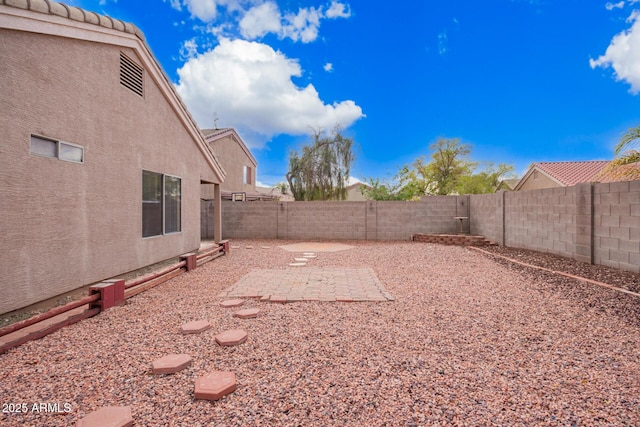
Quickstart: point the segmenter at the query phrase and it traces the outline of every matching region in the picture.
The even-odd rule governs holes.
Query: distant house
[[[516,178],[514,179],[505,179],[501,180],[496,189],[496,191],[502,190],[507,191],[513,191],[515,187],[519,181],[520,180]]]
[[[530,190],[547,188],[573,186],[580,183],[591,182],[595,182],[600,172],[611,162],[606,161],[592,161],[540,162],[532,164],[528,170],[515,186],[514,191]]]
[[[0,1],[0,183],[1,215],[0,238],[0,314],[133,270],[198,249],[200,242],[200,195],[210,191],[218,201],[225,174],[188,111],[146,44],[143,34],[132,24],[77,8],[46,0]],[[221,238],[221,212],[220,208],[214,212],[214,239]]]
[[[221,190],[223,194],[223,198],[231,199],[231,193],[246,193],[249,195],[256,195],[256,179],[257,161],[239,135],[233,128],[224,128],[220,129],[203,129],[202,132],[207,143],[213,151],[227,174],[224,182],[221,186]]]
[[[346,187],[347,192],[347,196],[346,201],[367,201],[366,197],[362,193],[362,187],[370,188],[370,186],[362,182],[356,182]]]

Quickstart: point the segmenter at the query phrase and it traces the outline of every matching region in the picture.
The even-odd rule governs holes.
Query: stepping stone
[[[211,324],[208,321],[202,320],[198,321],[193,321],[182,325],[181,330],[182,334],[194,334],[202,332],[207,330],[211,328]]]
[[[303,256],[316,256],[316,253],[312,252],[305,252],[304,251]]]
[[[261,246],[262,249],[269,249],[272,247],[270,246]]]
[[[241,310],[235,313],[234,316],[243,319],[253,318],[257,317],[257,316],[260,311],[260,309],[256,308],[251,308],[247,309]]]
[[[308,259],[314,259],[318,257],[315,255],[303,255],[303,258]]]
[[[107,406],[93,412],[79,420],[76,425],[78,427],[103,427],[107,426],[112,427],[128,427],[133,426],[133,420],[130,406]]]
[[[221,333],[215,336],[215,339],[218,344],[222,346],[233,346],[238,345],[246,341],[248,336],[247,332],[241,329],[233,329]]]
[[[242,299],[230,299],[232,300],[227,300],[220,303],[221,306],[227,308],[232,307],[236,307],[241,305],[244,304],[245,301]]]
[[[240,249],[240,246],[234,245],[233,246],[232,244],[231,249]]]
[[[297,267],[306,266],[306,262],[292,262],[294,263],[290,263],[289,266],[293,267]]]
[[[246,249],[252,249],[255,247],[253,246],[246,246]]]
[[[191,365],[192,359],[190,355],[184,354],[171,354],[158,359],[152,362],[152,368],[154,374],[166,374],[178,372],[183,369]]]
[[[196,399],[213,400],[217,400],[228,394],[229,394],[236,390],[236,378],[234,372],[215,371],[204,376],[197,378],[195,384],[195,392],[194,394]]]
[[[304,258],[294,258],[294,261],[298,262],[302,262],[305,263],[309,261],[308,259],[303,257]]]

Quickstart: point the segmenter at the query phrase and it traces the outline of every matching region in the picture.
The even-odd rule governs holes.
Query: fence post
[[[575,246],[575,252],[573,258],[582,262],[593,264],[593,240],[593,232],[594,228],[593,219],[593,185],[589,182],[575,185],[575,211],[573,221],[575,225],[575,234],[574,238]]]
[[[90,296],[99,293],[100,295],[100,299],[92,304],[90,308],[99,308],[103,311],[115,306],[123,304],[124,300],[125,281],[121,279],[119,280],[108,280],[92,286],[89,288]]]
[[[188,272],[195,269],[197,266],[197,261],[196,254],[194,253],[188,253],[181,256],[181,260],[185,261],[186,263],[186,271]]]

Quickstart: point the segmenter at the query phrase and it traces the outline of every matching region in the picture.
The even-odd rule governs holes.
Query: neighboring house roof
[[[226,178],[224,170],[206,143],[196,123],[157,60],[146,43],[144,34],[133,24],[75,7],[49,0],[0,0],[0,28],[51,35],[114,45],[135,50],[147,73],[156,84],[168,103],[182,122],[210,166],[221,182]]]
[[[627,181],[640,180],[640,162],[630,163],[631,164],[617,165],[614,167],[606,167],[601,170],[594,179],[595,182],[605,183],[614,182]]]
[[[505,190],[512,191],[518,183],[519,181],[518,177],[513,179],[504,179],[500,181],[496,190]]]
[[[560,186],[572,186],[581,183],[590,182],[594,182],[596,177],[604,167],[611,163],[605,160],[599,161],[578,161],[574,162],[570,161],[562,162],[542,162],[534,163],[520,180],[513,190],[519,190],[531,175],[536,171],[540,172]]]
[[[201,129],[202,134],[205,136],[205,140],[209,143],[228,137],[235,141],[241,148],[245,153],[255,167],[257,167],[257,162],[255,158],[250,151],[242,139],[236,131],[232,128],[223,128],[219,129]]]

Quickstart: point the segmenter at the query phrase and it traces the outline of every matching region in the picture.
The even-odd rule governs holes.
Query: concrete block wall
[[[243,239],[256,238],[266,239],[273,238],[277,238],[278,232],[278,215],[279,207],[278,202],[233,202],[224,200],[222,203],[222,235],[223,239],[234,238]]]
[[[493,194],[476,195],[470,196],[470,233],[474,235],[480,235],[485,237],[489,240],[500,245],[504,245],[504,204],[505,192],[501,191]]]
[[[407,240],[415,233],[457,233],[459,225],[454,216],[468,216],[469,196],[448,197],[444,196],[428,197],[420,202],[389,201],[343,202],[237,202],[223,201],[223,239],[242,238],[313,239],[378,240]]]
[[[504,207],[504,245],[512,247],[530,249],[559,255],[571,258],[576,258],[576,243],[577,223],[584,219],[577,217],[578,213],[576,202],[576,187],[559,187],[559,188],[512,192],[505,194]],[[582,260],[590,262],[587,258]]]
[[[640,181],[599,184],[593,185],[593,236],[594,250],[593,255],[594,263],[638,273],[640,269]]]

